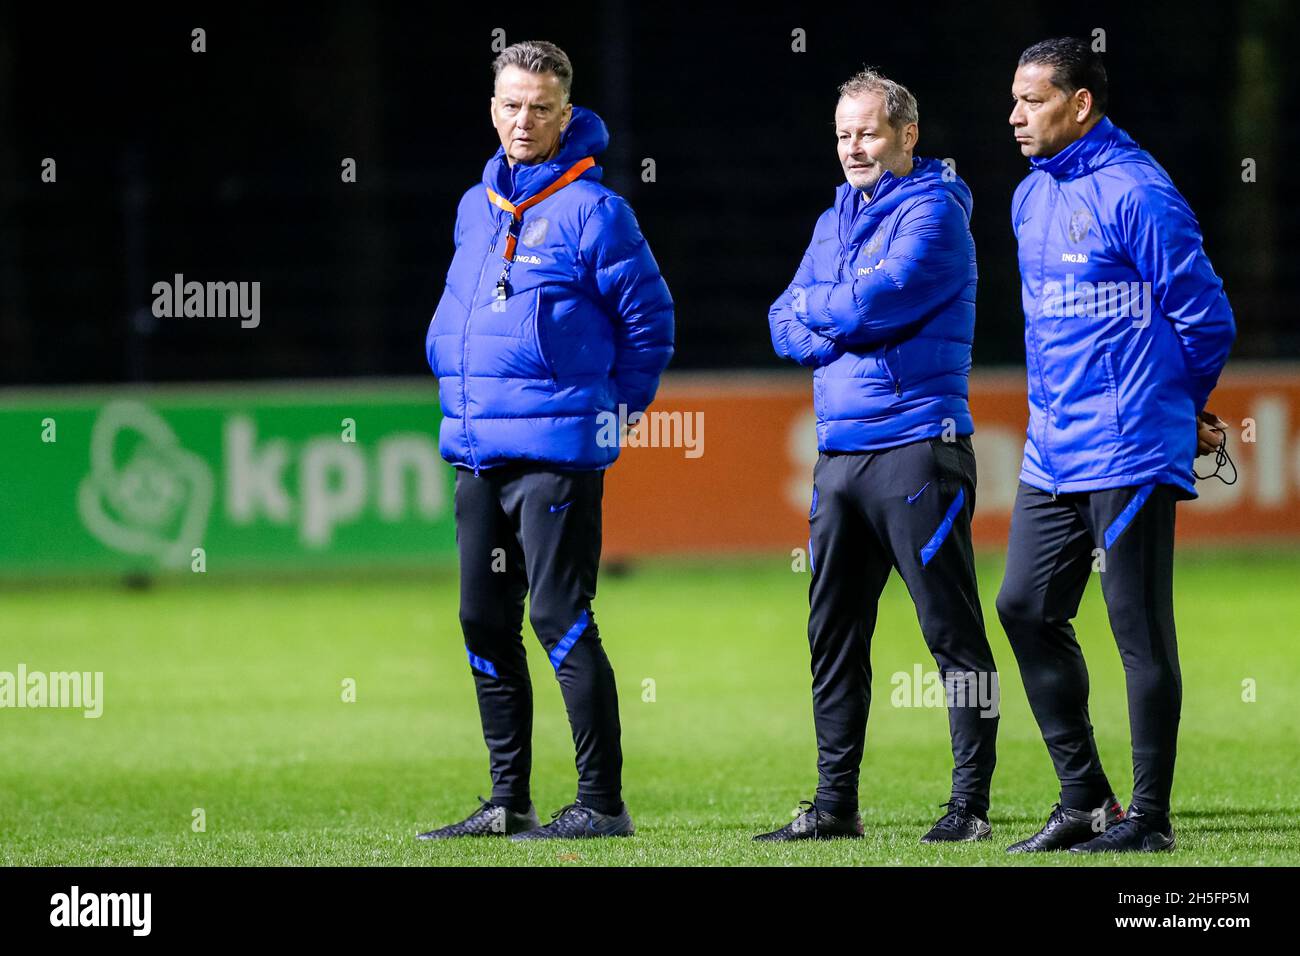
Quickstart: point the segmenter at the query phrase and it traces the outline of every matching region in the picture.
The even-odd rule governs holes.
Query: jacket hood
[[[960,204],[969,222],[973,207],[973,196],[967,184],[939,159],[914,157],[912,173],[902,178],[887,170],[877,182],[870,200],[865,200],[865,208],[870,212],[867,221],[874,222],[884,217],[905,200],[927,193],[945,191],[951,194]],[[841,236],[849,236],[854,219],[864,206],[859,189],[844,181],[837,189],[835,205],[841,226]]]
[[[1030,158],[1032,170],[1046,172],[1060,180],[1074,179],[1091,173],[1106,166],[1120,162],[1146,161],[1147,155],[1126,132],[1113,124],[1108,117],[1103,116],[1097,124],[1085,135],[1050,158]]]
[[[483,181],[486,186],[512,202],[518,202],[544,189],[580,159],[604,153],[609,144],[609,134],[605,123],[594,111],[574,105],[570,121],[561,134],[559,151],[556,156],[545,162],[527,166],[519,164],[511,167],[506,158],[504,147],[499,147],[486,164],[483,173]],[[603,169],[598,165],[584,172],[580,178],[585,180],[600,181]]]

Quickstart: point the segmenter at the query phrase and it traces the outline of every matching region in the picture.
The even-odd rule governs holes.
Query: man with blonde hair
[[[948,811],[921,839],[927,843],[985,839],[998,718],[995,667],[983,625],[970,539],[976,479],[967,388],[975,319],[976,260],[969,224],[972,193],[947,164],[913,156],[919,133],[916,100],[904,86],[868,69],[842,85],[835,116],[838,153],[847,181],[838,187],[835,204],[820,216],[794,281],[769,310],[770,332],[777,354],[812,368],[819,452],[811,493],[809,556],[812,572],[809,626],[819,779],[816,797],[789,825],[755,838],[770,841],[862,836],[858,789],[871,687],[870,649],[880,594],[892,570],[898,570],[915,604],[918,618],[945,685],[954,762]]]

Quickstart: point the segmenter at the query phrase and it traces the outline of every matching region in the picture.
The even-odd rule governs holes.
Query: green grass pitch
[[[1038,828],[1057,796],[1056,784],[993,608],[1002,559],[993,554],[979,559],[984,608],[1002,681],[1002,718],[991,815],[994,839],[977,845],[922,847],[917,839],[942,812],[951,770],[943,709],[891,707],[891,674],[932,665],[902,583],[894,575],[883,598],[873,653],[874,693],[861,795],[865,840],[755,846],[750,836],[788,821],[798,801],[812,796],[816,778],[805,625],[807,577],[778,562],[649,563],[624,576],[603,575],[595,612],[619,681],[625,752],[625,796],[639,830],[633,839],[516,845],[500,840],[423,843],[415,832],[462,818],[489,789],[487,763],[457,617],[454,572],[391,581],[227,582],[213,572],[139,591],[110,588],[7,590],[0,613],[0,670],[104,671],[104,713],[98,720],[68,710],[0,709],[0,865],[396,864],[401,865],[1096,865],[1117,859],[1007,858],[1004,847]],[[1173,854],[1121,858],[1124,864],[1297,864],[1300,815],[1300,665],[1294,644],[1300,612],[1300,553],[1184,552],[1175,573],[1184,697],[1174,811],[1179,847]],[[1092,675],[1092,716],[1107,772],[1127,804],[1132,773],[1121,667],[1096,583],[1091,584],[1077,625]],[[542,816],[572,799],[576,778],[563,702],[546,657],[525,627],[536,690],[534,797]],[[356,702],[341,700],[346,678],[356,680]],[[1246,679],[1255,681],[1257,700],[1242,700]],[[203,833],[191,827],[196,808],[205,814]]]

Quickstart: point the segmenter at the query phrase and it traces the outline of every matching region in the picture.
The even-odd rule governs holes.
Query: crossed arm
[[[847,281],[813,281],[812,246],[806,253],[793,283],[773,305],[768,317],[776,353],[805,365],[822,366],[847,351],[861,351],[901,338],[932,312],[934,303],[946,302],[961,292],[969,280],[970,260],[965,214],[957,204],[942,197],[926,197],[903,213],[885,256],[859,269],[860,274]]]

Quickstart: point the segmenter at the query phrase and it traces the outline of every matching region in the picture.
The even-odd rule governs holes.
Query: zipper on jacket
[[[840,239],[841,257],[839,271],[841,281],[853,281],[855,277],[851,265],[864,245],[870,241],[870,236],[855,244],[846,244],[841,234]],[[881,348],[881,361],[893,385],[896,397],[901,397],[901,380],[895,372],[888,359],[889,346],[884,344]],[[856,223],[857,218],[865,214],[872,202],[879,194],[880,181],[878,181],[870,199],[864,199],[852,221],[851,226]],[[872,237],[885,226],[886,216],[876,226],[871,233]]]
[[[464,405],[462,415],[462,421],[475,477],[480,475],[480,467],[469,426],[468,411],[469,404],[468,385],[468,349],[470,325],[473,312],[476,308],[483,277],[499,236],[501,217],[497,216],[494,222],[493,237],[488,250],[488,255],[484,257],[471,301],[471,306],[467,313],[466,322],[463,337],[462,366],[462,398]]]
[[[880,361],[894,387],[895,396],[901,396],[901,380],[895,372],[893,367],[890,363],[888,357],[889,345],[884,345],[880,347]]]
[[[1042,350],[1039,346],[1038,322],[1043,310],[1043,291],[1047,250],[1047,234],[1050,230],[1059,187],[1054,177],[1047,173],[1051,192],[1049,206],[1046,217],[1046,224],[1040,257],[1039,306],[1031,323],[1036,354],[1036,362],[1041,391],[1045,402],[1045,419],[1042,434],[1042,444],[1043,464],[1052,481],[1052,493],[1054,500],[1058,494],[1058,485],[1050,464],[1050,456],[1048,450],[1048,438],[1051,421],[1051,397],[1048,393],[1043,368]]]

